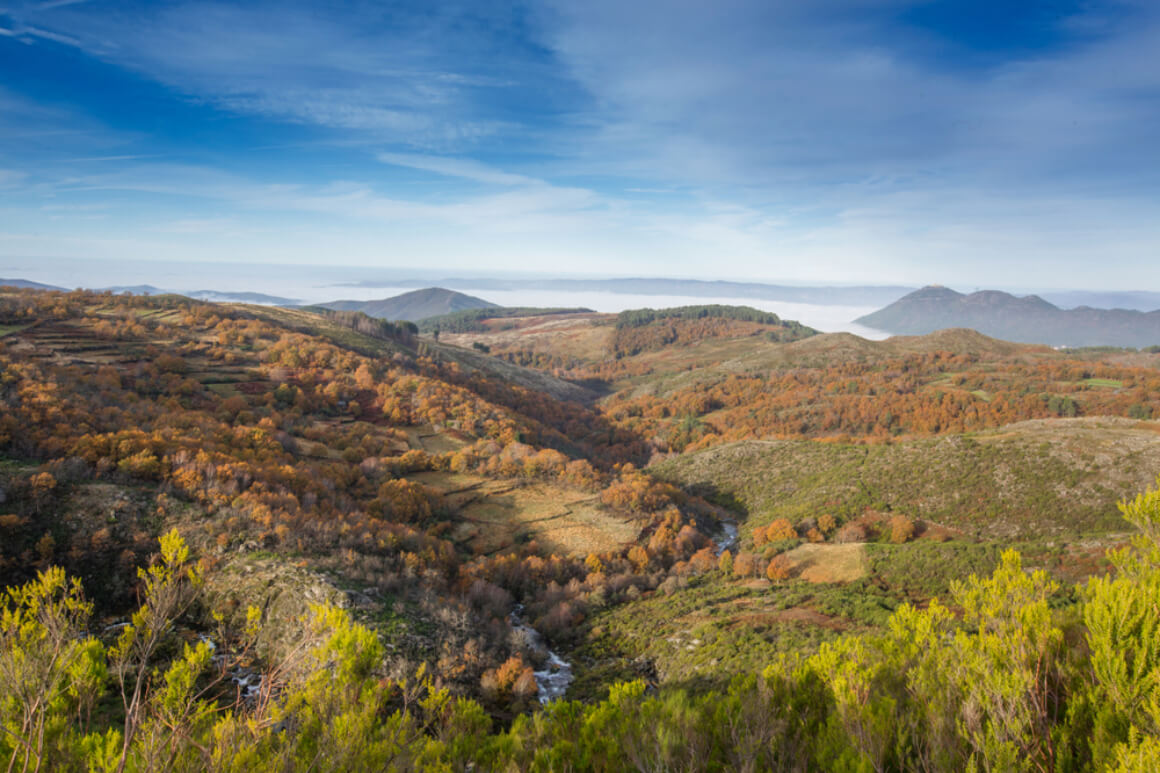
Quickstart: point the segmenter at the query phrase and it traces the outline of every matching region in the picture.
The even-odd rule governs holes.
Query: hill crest
[[[499,308],[499,305],[477,297],[439,287],[432,287],[405,293],[385,299],[368,301],[342,300],[321,304],[322,307],[341,311],[360,311],[370,316],[385,319],[416,322],[428,318],[471,309],[490,308]]]

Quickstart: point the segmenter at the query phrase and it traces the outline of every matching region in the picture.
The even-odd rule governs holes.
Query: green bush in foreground
[[[336,609],[316,608],[301,648],[284,663],[269,666],[261,695],[241,702],[223,678],[231,662],[204,642],[173,650],[172,623],[196,594],[200,579],[176,533],[162,538],[162,561],[142,575],[146,601],[111,648],[84,633],[91,613],[78,584],[56,568],[3,595],[0,619],[0,761],[9,770],[397,770],[628,771],[632,770],[799,771],[1155,771],[1160,763],[1160,491],[1152,490],[1120,506],[1139,532],[1130,547],[1112,553],[1116,576],[1095,578],[1082,588],[1079,606],[1054,611],[1048,602],[1057,585],[1043,572],[1025,573],[1018,553],[1006,551],[993,575],[952,584],[952,605],[900,606],[881,635],[839,638],[809,658],[782,658],[760,674],[739,674],[723,691],[669,687],[650,695],[642,682],[618,683],[600,703],[556,702],[498,732],[478,703],[449,695],[421,673],[409,682],[390,681],[379,674],[384,652],[376,636]]]

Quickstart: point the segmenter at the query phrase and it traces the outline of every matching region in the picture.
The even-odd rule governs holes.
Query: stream
[[[557,653],[546,646],[542,634],[522,620],[523,605],[517,604],[510,615],[512,627],[525,633],[533,647],[544,648],[547,652],[547,659],[544,669],[534,671],[540,704],[546,704],[563,697],[573,678],[572,665]],[[738,525],[736,521],[723,519],[720,522],[721,532],[717,540],[716,554],[720,556],[725,550],[733,550],[738,542]]]
[[[239,695],[246,703],[251,704],[260,697],[265,678],[263,674],[251,668],[240,665],[236,665],[225,674],[230,681],[237,687]],[[198,634],[198,639],[209,647],[211,653],[216,653],[217,649],[216,642],[206,634]],[[221,654],[213,654],[212,661],[215,665],[219,665],[225,661],[226,656]]]
[[[533,647],[546,649],[547,658],[544,669],[534,671],[540,704],[546,704],[563,697],[574,678],[571,664],[547,646],[542,635],[522,619],[523,605],[517,604],[509,617],[513,628],[524,632]],[[245,668],[237,667],[228,676],[237,685],[245,700],[254,700],[261,691],[262,676]],[[716,555],[720,556],[726,550],[732,550],[738,542],[738,525],[736,521],[721,519],[721,533],[717,540]],[[202,634],[201,639],[207,642],[212,650],[216,649],[215,642]],[[110,626],[108,631],[119,626]]]
[[[548,655],[545,667],[534,672],[540,704],[546,704],[563,697],[569,685],[573,680],[572,665],[557,653],[546,646],[540,633],[522,620],[523,605],[517,604],[511,615],[511,623],[514,628],[524,632],[534,647],[544,647]]]
[[[721,532],[720,536],[716,539],[716,555],[720,556],[727,550],[733,551],[738,542],[739,531],[737,522],[733,520],[720,519]]]

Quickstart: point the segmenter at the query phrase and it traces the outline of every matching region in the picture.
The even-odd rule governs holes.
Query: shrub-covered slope
[[[656,475],[723,502],[734,504],[747,513],[744,533],[782,517],[796,522],[828,513],[845,522],[870,509],[925,520],[974,537],[1066,537],[1119,530],[1122,525],[1115,503],[1151,482],[1160,468],[1160,433],[1155,424],[1102,418],[1037,420],[970,435],[953,435],[881,445],[855,445],[799,440],[748,441],[675,457],[649,468]]]

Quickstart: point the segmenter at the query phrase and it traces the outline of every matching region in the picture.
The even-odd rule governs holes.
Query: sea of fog
[[[310,304],[342,299],[375,300],[409,292],[415,287],[353,287],[364,280],[384,280],[392,275],[382,269],[364,267],[217,263],[188,263],[153,261],[110,261],[38,258],[34,259],[5,258],[0,261],[0,277],[24,279],[65,287],[103,288],[148,285],[176,293],[210,290],[222,292],[257,292]],[[582,307],[612,313],[635,308],[660,308],[699,304],[745,305],[768,311],[826,332],[844,331],[877,340],[887,337],[885,333],[855,324],[853,320],[878,309],[874,307],[805,304],[752,298],[634,294],[607,292],[527,289],[511,290],[466,290],[462,292],[505,306],[556,307]],[[418,278],[414,271],[406,275],[394,274],[397,280]]]
[[[595,311],[616,313],[627,309],[658,308],[704,304],[714,304],[748,306],[775,313],[785,319],[795,320],[825,332],[845,331],[876,340],[887,337],[886,333],[855,324],[853,320],[877,310],[873,307],[847,306],[827,306],[748,298],[615,293],[611,292],[521,289],[517,290],[463,290],[468,294],[504,306],[525,306],[549,308],[587,308]],[[415,288],[386,288],[342,288],[342,297],[353,300],[368,300],[384,298],[410,291]]]

